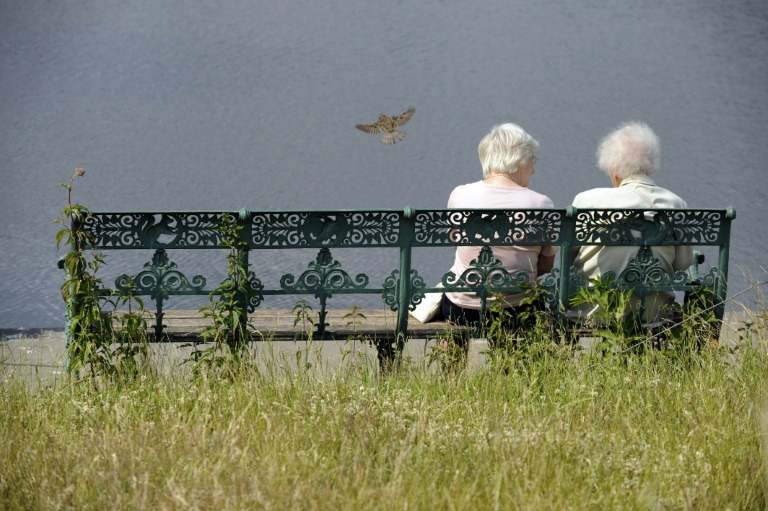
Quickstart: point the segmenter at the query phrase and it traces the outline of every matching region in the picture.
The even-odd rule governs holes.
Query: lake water
[[[54,221],[67,198],[57,183],[67,181],[76,166],[88,171],[78,182],[74,198],[94,210],[285,209],[443,207],[453,186],[481,178],[476,145],[494,124],[510,121],[520,124],[542,144],[532,187],[565,207],[579,190],[610,184],[595,164],[594,151],[601,138],[624,120],[642,120],[654,128],[662,140],[662,167],[655,181],[684,197],[692,207],[736,207],[738,214],[732,237],[730,291],[740,293],[749,286],[743,271],[764,282],[766,257],[768,129],[768,5],[762,0],[637,2],[584,0],[375,2],[355,0],[217,1],[65,1],[0,2],[0,208],[0,328],[62,326],[63,318]],[[353,126],[404,111],[409,104],[417,108],[404,141],[388,148]],[[425,255],[419,272],[433,279],[451,266],[452,250]],[[122,255],[109,258],[105,278],[130,269]],[[213,255],[194,262],[192,256],[179,262],[207,269]],[[343,264],[353,274],[366,269],[354,256]],[[274,261],[264,271],[280,271],[284,261]],[[746,291],[736,299],[749,302],[754,294]]]

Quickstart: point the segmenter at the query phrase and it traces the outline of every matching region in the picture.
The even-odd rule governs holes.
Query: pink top
[[[451,194],[448,203],[448,208],[459,209],[498,208],[512,209],[525,208],[554,208],[553,202],[546,196],[525,188],[498,186],[479,181],[456,187]],[[537,278],[536,271],[539,254],[551,256],[557,253],[558,247],[519,246],[521,247],[492,247],[494,258],[500,260],[502,267],[514,276],[519,271],[527,271],[531,284]],[[477,259],[481,247],[458,247],[451,271],[458,277],[469,268],[472,260]],[[449,300],[460,307],[474,309],[480,309],[480,299],[473,293],[445,293]],[[505,295],[505,307],[518,306],[524,295],[518,293]]]

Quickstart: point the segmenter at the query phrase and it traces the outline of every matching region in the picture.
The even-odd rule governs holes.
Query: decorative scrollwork
[[[247,309],[249,313],[254,312],[257,307],[261,304],[264,298],[263,293],[264,287],[260,280],[257,278],[253,272],[249,272],[247,281],[246,282],[248,290],[248,294]]]
[[[315,261],[309,263],[308,270],[302,273],[297,280],[292,274],[285,274],[279,282],[282,289],[291,292],[309,291],[314,293],[316,298],[332,296],[331,292],[344,289],[362,289],[367,286],[369,279],[365,274],[358,274],[353,280],[347,272],[340,269],[340,263],[334,260],[329,249],[321,248]]]
[[[330,213],[314,212],[298,212],[296,213],[259,213],[252,216],[251,248],[278,247],[368,246],[396,246],[399,242],[400,214],[393,212],[334,212]]]
[[[398,299],[400,287],[399,284],[400,280],[399,277],[400,273],[397,269],[392,271],[390,275],[386,277],[382,286],[382,297],[385,304],[393,311],[397,311],[399,307]],[[410,272],[410,282],[411,294],[408,307],[410,311],[415,310],[416,306],[424,299],[425,295],[423,291],[426,287],[425,281],[414,268]]]
[[[116,290],[122,294],[147,295],[156,301],[168,299],[170,295],[196,294],[205,294],[206,279],[200,275],[195,275],[190,282],[186,276],[177,269],[177,264],[169,261],[167,254],[162,248],[155,252],[152,261],[144,264],[145,269],[133,277],[123,274],[117,277],[115,284]]]
[[[560,280],[559,278],[560,272],[559,268],[553,268],[541,281],[542,297],[550,310],[557,310],[559,293]]]
[[[702,210],[657,210],[653,211],[621,210],[579,210],[576,216],[575,236],[577,243],[595,245],[624,245],[628,244],[667,245],[706,245],[716,243],[720,237],[722,213],[718,211]]]
[[[246,308],[249,313],[253,313],[257,307],[261,304],[264,298],[263,293],[264,287],[260,280],[256,277],[254,272],[249,271],[246,279],[238,288],[236,295],[237,299],[240,303],[245,304]],[[229,278],[222,283],[222,287],[226,290],[232,291],[233,286]]]
[[[220,235],[217,222],[219,214],[215,213],[95,213],[84,222],[84,229],[93,235],[92,248],[167,248],[182,247],[187,248],[220,246]]]
[[[574,291],[586,286],[587,285],[582,274],[580,270],[572,266],[571,266],[569,270],[568,283],[570,291]]]
[[[483,246],[476,260],[472,260],[469,268],[458,277],[452,272],[446,273],[441,280],[445,287],[458,292],[474,292],[481,297],[489,292],[511,292],[520,291],[520,287],[529,283],[529,275],[522,271],[512,276],[502,267],[501,262],[493,257],[493,252],[489,246]]]
[[[390,309],[394,311],[398,309],[399,274],[399,270],[395,269],[385,279],[382,285],[382,298],[385,304],[390,307]]]
[[[430,244],[450,244],[453,242],[452,237],[462,222],[463,217],[462,212],[453,210],[438,210],[436,211],[419,211],[415,217],[415,240],[417,243]]]
[[[618,288],[634,290],[639,296],[644,296],[653,291],[660,290],[674,286],[678,288],[688,283],[688,274],[684,271],[679,271],[671,275],[662,267],[659,259],[654,256],[650,247],[646,246],[640,248],[638,255],[631,259],[625,269],[621,272],[616,280],[616,284]]]
[[[720,242],[721,228],[721,222],[724,215],[719,211],[696,210],[670,211],[673,227],[674,239],[687,244],[715,244]]]
[[[700,280],[702,286],[712,290],[716,289],[723,278],[723,274],[715,267],[711,267],[709,270]]]
[[[496,245],[537,245],[556,242],[560,239],[562,212],[554,210],[532,210],[523,211],[489,210],[464,211],[460,210],[440,210],[419,212],[416,216],[415,237],[417,244],[449,244],[478,245],[492,243]]]

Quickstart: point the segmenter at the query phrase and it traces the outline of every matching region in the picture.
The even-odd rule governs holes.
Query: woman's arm
[[[537,267],[537,276],[539,276],[550,272],[554,265],[555,255],[545,256],[540,254],[538,258]]]

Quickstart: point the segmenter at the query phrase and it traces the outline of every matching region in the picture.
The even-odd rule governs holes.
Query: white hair
[[[518,125],[511,123],[505,123],[494,127],[479,143],[478,152],[483,172],[483,177],[486,178],[493,174],[505,174],[512,177],[518,170],[520,163],[530,160],[538,149],[539,143],[528,134]]]
[[[598,166],[606,173],[622,179],[635,175],[651,175],[657,171],[660,165],[660,143],[658,137],[645,123],[631,122],[622,125],[603,139],[597,151]]]

